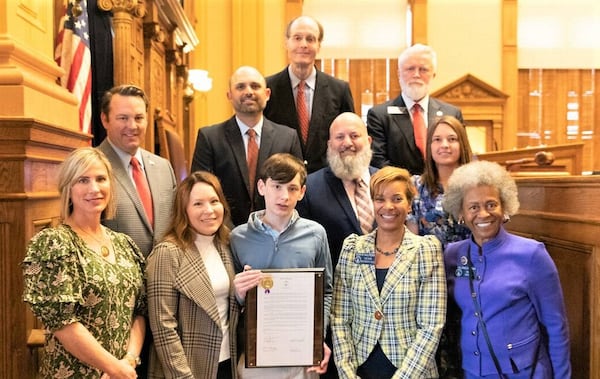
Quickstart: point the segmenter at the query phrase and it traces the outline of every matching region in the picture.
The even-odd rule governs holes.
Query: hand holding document
[[[291,366],[312,366],[320,364],[323,356],[323,269],[291,269],[287,270],[263,270],[258,286],[248,292],[246,302],[247,331],[246,346],[246,363],[248,367]]]

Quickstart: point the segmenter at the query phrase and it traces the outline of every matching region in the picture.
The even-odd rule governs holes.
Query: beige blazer
[[[155,247],[147,259],[146,272],[149,319],[154,341],[150,351],[149,378],[183,378],[212,379],[216,378],[219,362],[219,357],[223,333],[213,290],[207,271],[199,252],[195,246],[184,251],[171,242],[163,242]],[[234,270],[229,247],[223,246],[219,250],[230,280],[229,307],[229,326],[230,352],[233,378],[237,377],[235,370],[237,360],[236,331],[240,308],[235,298],[233,282]]]

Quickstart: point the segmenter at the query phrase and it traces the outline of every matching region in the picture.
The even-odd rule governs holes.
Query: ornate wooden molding
[[[156,42],[161,43],[165,41],[165,33],[157,22],[148,22],[143,24],[144,39],[150,39]]]
[[[156,4],[158,7],[159,20],[166,25],[168,30],[173,30],[176,44],[180,46],[183,46],[185,51],[188,52],[194,49],[198,45],[199,41],[195,33],[193,25],[187,17],[183,8],[179,0],[155,0]]]
[[[474,76],[470,74],[467,74],[433,93],[430,95],[439,98],[454,104],[458,101],[478,101],[485,100],[493,102],[498,102],[502,103],[506,102],[508,95]]]
[[[105,11],[120,12],[124,12],[129,13],[135,17],[142,18],[146,13],[146,8],[144,0],[98,0],[97,2],[98,8]]]

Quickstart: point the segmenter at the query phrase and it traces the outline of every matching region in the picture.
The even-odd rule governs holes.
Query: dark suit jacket
[[[329,166],[328,166],[308,175],[306,187],[305,197],[297,204],[297,210],[301,216],[315,221],[321,224],[326,229],[332,262],[333,268],[335,269],[344,239],[352,233],[362,234],[361,228],[355,212],[345,190],[342,180],[334,175]],[[378,169],[371,167],[369,169],[371,175]]]
[[[115,189],[117,202],[117,212],[113,220],[103,220],[103,224],[113,230],[127,234],[133,239],[145,256],[149,254],[154,245],[158,243],[163,236],[169,224],[177,182],[172,167],[167,160],[142,149],[142,158],[145,172],[152,196],[154,215],[154,229],[150,225],[139,197],[138,193],[126,167],[124,167],[118,155],[106,139],[98,147],[96,147],[106,155],[112,166],[116,185]]]
[[[348,83],[317,70],[315,88],[307,143],[302,148],[308,172],[313,172],[327,165],[326,154],[330,126],[335,117],[344,112],[354,112],[354,105],[350,88]],[[291,82],[287,67],[282,71],[266,78],[267,85],[271,90],[270,99],[267,103],[264,113],[265,117],[273,121],[290,127],[296,130],[301,141],[300,131]]]
[[[395,99],[373,107],[368,111],[367,118],[368,133],[372,138],[372,145],[373,155],[371,165],[380,168],[387,165],[391,165],[405,168],[413,175],[419,175],[423,173],[424,167],[424,160],[422,154],[416,145],[414,135],[413,127],[409,112],[401,95]],[[428,109],[428,125],[432,126],[441,115],[451,115],[463,122],[463,117],[460,109],[442,101],[430,97]],[[400,108],[401,114],[388,114],[388,106],[395,106]]]
[[[254,197],[251,202],[248,172],[244,142],[234,115],[234,117],[222,123],[199,129],[191,168],[192,172],[199,170],[204,170],[213,173],[220,179],[223,190],[231,208],[232,222],[236,226],[247,222],[250,211],[264,209],[264,199],[255,190]],[[299,139],[294,131],[283,125],[279,125],[264,118],[260,142],[257,175],[263,163],[267,158],[276,153],[289,153],[302,159],[302,153]]]

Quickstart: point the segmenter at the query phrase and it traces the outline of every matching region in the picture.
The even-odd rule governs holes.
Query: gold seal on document
[[[266,290],[268,291],[269,290],[273,287],[273,278],[270,276],[265,276],[260,279],[260,286]]]

